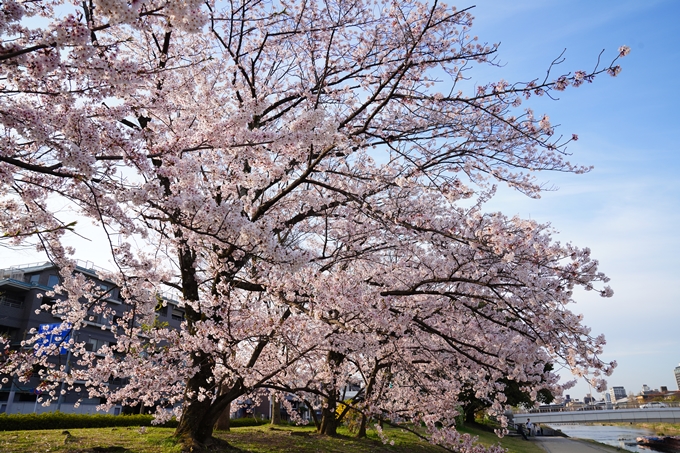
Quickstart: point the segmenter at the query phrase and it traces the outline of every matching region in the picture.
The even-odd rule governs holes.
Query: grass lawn
[[[181,450],[169,436],[174,432],[171,428],[143,428],[130,427],[126,428],[99,428],[60,430],[10,431],[0,432],[0,452],[10,452],[15,453],[51,452],[78,453],[82,452],[131,453],[180,453]]]
[[[227,441],[233,446],[250,453],[277,453],[281,452],[314,453],[442,453],[444,450],[421,441],[416,436],[398,429],[385,428],[385,432],[394,445],[382,444],[375,432],[369,432],[369,438],[360,440],[341,435],[335,438],[317,435],[311,427],[278,427],[272,430],[267,426],[235,428],[228,432],[217,432],[217,436]],[[0,452],[24,453],[41,452],[82,453],[180,453],[181,449],[171,437],[173,428],[93,428],[68,430],[69,434],[61,430],[16,431],[0,432]],[[545,453],[536,443],[518,438],[504,438],[500,443],[512,453]],[[479,437],[482,444],[489,445],[500,442],[494,434],[477,427],[473,427],[460,430]],[[340,430],[340,434],[350,434],[345,431]]]

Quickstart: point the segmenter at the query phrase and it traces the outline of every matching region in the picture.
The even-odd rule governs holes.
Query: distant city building
[[[611,399],[612,402],[617,402],[618,400],[626,398],[627,396],[626,392],[624,387],[620,386],[616,386],[609,389],[608,394]]]
[[[651,392],[651,390],[649,386],[645,384],[643,384],[642,388],[642,392],[645,393]]]
[[[678,389],[679,391],[680,389],[680,363],[674,370],[674,372]]]

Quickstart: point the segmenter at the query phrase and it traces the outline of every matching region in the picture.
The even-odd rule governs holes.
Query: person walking
[[[516,428],[517,432],[521,435],[524,440],[528,440],[526,433],[523,426],[520,424],[516,424]]]
[[[534,424],[531,422],[529,418],[527,419],[526,428],[528,432],[528,436],[535,436],[534,428]]]

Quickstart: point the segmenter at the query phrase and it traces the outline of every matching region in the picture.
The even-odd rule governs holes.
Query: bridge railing
[[[580,406],[562,406],[558,405],[542,406],[535,408],[517,408],[513,409],[513,413],[540,413],[563,412],[590,411],[606,410],[629,409],[646,409],[680,408],[680,402],[674,401],[670,402],[664,401],[665,402],[629,403],[616,403],[592,405]]]

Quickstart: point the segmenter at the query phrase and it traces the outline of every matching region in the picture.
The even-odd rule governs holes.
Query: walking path
[[[559,437],[535,437],[531,440],[535,440],[549,453],[611,453],[617,450],[616,448],[575,439]]]

